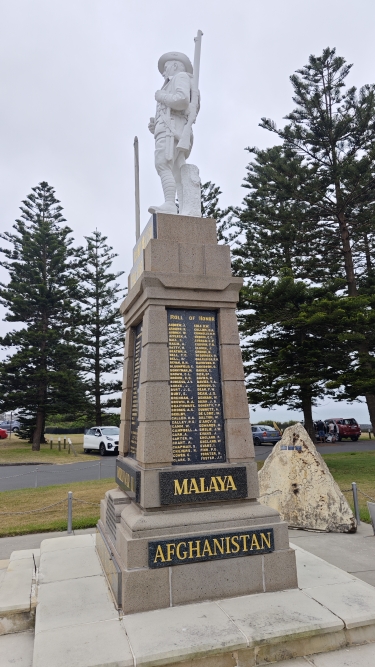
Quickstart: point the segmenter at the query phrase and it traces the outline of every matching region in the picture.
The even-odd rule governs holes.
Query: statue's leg
[[[177,139],[175,142],[175,160],[173,166],[173,174],[176,185],[178,202],[179,204],[179,213],[181,213],[183,209],[183,188],[181,178],[181,169],[182,165],[186,162],[184,153],[179,150],[177,152]]]
[[[166,159],[166,139],[165,134],[157,136],[155,143],[155,165],[157,172],[160,176],[165,200],[161,206],[151,206],[149,209],[150,212],[163,212],[177,214],[177,208],[175,203],[176,191],[176,182],[172,170],[173,162]]]

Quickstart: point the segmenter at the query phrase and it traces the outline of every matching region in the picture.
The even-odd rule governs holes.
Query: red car
[[[6,439],[8,436],[8,434],[6,430],[1,428],[0,429],[0,439]]]
[[[361,430],[357,422],[354,418],[332,418],[325,420],[325,424],[327,427],[330,422],[336,423],[338,431],[337,438],[340,441],[344,439],[350,439],[357,442],[361,434]]]

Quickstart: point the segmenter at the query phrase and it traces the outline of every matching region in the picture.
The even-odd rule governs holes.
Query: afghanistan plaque
[[[236,532],[206,535],[166,540],[148,542],[149,568],[157,568],[214,560],[241,557],[274,552],[274,535],[272,527],[259,530],[240,530]]]
[[[226,460],[223,422],[217,322],[216,311],[205,310],[168,309],[168,327],[172,430],[173,464],[185,464],[222,462]]]
[[[142,347],[142,322],[136,327],[134,329],[134,361],[133,370],[132,393],[131,413],[130,436],[129,456],[135,457],[137,449],[138,422],[139,400],[140,374],[141,353]]]

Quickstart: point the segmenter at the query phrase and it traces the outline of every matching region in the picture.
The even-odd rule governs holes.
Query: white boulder
[[[260,502],[277,510],[290,527],[331,532],[356,532],[356,520],[345,498],[331,474],[327,466],[301,423],[288,427],[259,472]]]

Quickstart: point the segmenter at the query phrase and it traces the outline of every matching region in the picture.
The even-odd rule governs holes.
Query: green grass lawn
[[[32,452],[32,446],[28,441],[19,439],[16,435],[12,434],[11,438],[0,440],[0,464],[31,463],[46,463],[57,464],[77,462],[87,460],[97,460],[98,456],[87,455],[83,453],[83,434],[59,435],[46,435],[47,444],[42,444],[39,452]],[[69,454],[67,443],[64,450],[63,443],[64,437],[71,439],[77,455],[76,457],[72,450]],[[58,438],[61,437],[61,452],[58,448]],[[52,450],[50,447],[49,440],[53,439]]]
[[[116,488],[116,484],[113,478],[109,479],[80,482],[44,487],[7,491],[0,493],[0,537],[12,535],[17,535],[53,531],[67,531],[67,491],[73,491],[73,529],[92,527],[95,526],[99,518],[99,508],[100,502],[107,490]],[[64,501],[53,507],[47,507],[61,501]],[[90,504],[79,502],[83,500]],[[28,514],[32,510],[38,510]],[[23,514],[14,514],[19,512]]]

